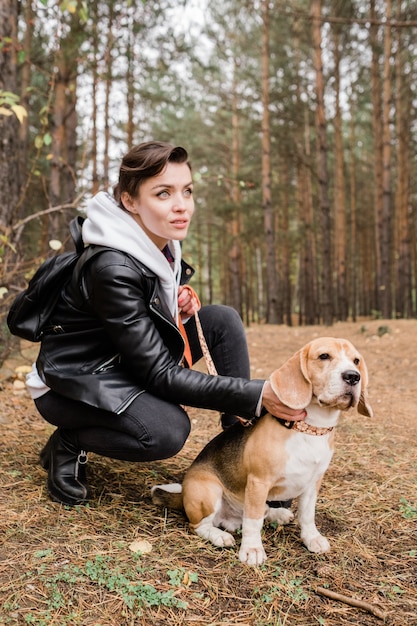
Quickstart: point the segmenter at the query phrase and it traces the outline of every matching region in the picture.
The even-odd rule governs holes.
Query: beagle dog
[[[306,409],[307,415],[303,422],[287,422],[267,413],[248,427],[238,424],[219,434],[205,446],[187,471],[182,484],[154,486],[151,491],[154,504],[171,508],[184,509],[193,530],[201,537],[220,547],[234,546],[235,540],[231,533],[242,527],[242,536],[239,559],[250,566],[259,566],[267,559],[260,535],[264,521],[286,524],[294,519],[293,511],[284,507],[285,501],[298,497],[298,520],[301,532],[301,540],[310,552],[323,553],[330,550],[329,541],[318,530],[315,523],[315,510],[318,491],[333,454],[335,429],[341,412],[355,406],[361,415],[372,417],[372,409],[367,400],[368,373],[364,359],[348,340],[326,337],[320,337],[308,343],[271,375],[270,380],[273,390],[284,404],[295,409]]]

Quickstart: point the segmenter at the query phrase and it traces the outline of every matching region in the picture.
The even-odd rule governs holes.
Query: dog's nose
[[[343,380],[350,385],[353,386],[359,383],[360,379],[360,374],[356,371],[352,370],[348,370],[344,372],[343,371],[342,376]]]

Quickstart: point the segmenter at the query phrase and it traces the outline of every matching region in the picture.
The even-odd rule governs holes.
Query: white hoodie
[[[160,249],[159,249],[130,214],[119,207],[115,200],[107,192],[100,192],[87,203],[87,218],[82,225],[82,235],[85,245],[92,244],[105,246],[117,249],[129,254],[140,261],[158,276],[161,288],[167,304],[176,323],[178,323],[178,289],[181,273],[181,247],[179,241],[170,241],[169,245],[174,261],[173,269]]]

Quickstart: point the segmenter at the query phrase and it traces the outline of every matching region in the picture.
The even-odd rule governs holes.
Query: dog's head
[[[282,402],[293,409],[301,409],[307,407],[311,402],[341,410],[346,410],[351,407],[356,407],[360,414],[371,417],[374,413],[367,399],[368,371],[364,359],[349,340],[327,337],[320,337],[310,342],[303,347],[280,368],[271,374],[270,380],[272,388]]]

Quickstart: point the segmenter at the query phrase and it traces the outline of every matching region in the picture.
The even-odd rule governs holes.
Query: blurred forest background
[[[61,240],[68,248],[67,224],[92,193],[115,185],[120,157],[130,146],[153,138],[184,146],[189,152],[193,168],[197,210],[189,237],[184,245],[184,257],[198,269],[194,283],[204,303],[222,302],[235,306],[246,323],[325,324],[362,317],[416,318],[417,162],[416,158],[417,100],[417,6],[413,0],[97,0],[0,0],[0,303],[2,314],[40,261],[51,253],[50,240]]]

